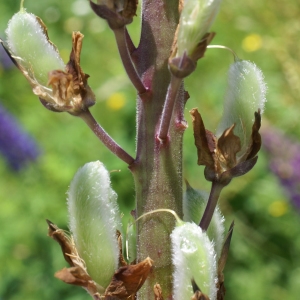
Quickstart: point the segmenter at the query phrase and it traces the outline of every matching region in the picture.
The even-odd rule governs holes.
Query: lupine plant
[[[137,93],[136,115],[136,154],[130,154],[113,140],[94,118],[90,110],[96,100],[92,89],[88,84],[88,76],[80,67],[80,54],[83,44],[83,34],[74,31],[69,62],[65,64],[60,57],[58,50],[49,39],[46,27],[40,18],[26,11],[22,1],[20,11],[10,19],[6,32],[6,41],[0,41],[15,64],[27,79],[43,106],[54,112],[66,112],[84,121],[107,148],[128,165],[135,183],[136,207],[130,214],[122,214],[118,207],[116,194],[111,186],[110,176],[103,163],[99,161],[86,163],[75,175],[70,185],[67,196],[70,233],[66,233],[48,220],[49,236],[58,242],[69,267],[57,272],[55,276],[69,284],[80,286],[87,290],[93,299],[172,299],[176,300],[199,299],[225,299],[224,272],[233,230],[233,222],[225,236],[224,219],[217,205],[221,192],[235,177],[244,175],[254,167],[261,144],[260,130],[261,116],[264,109],[266,87],[260,70],[251,62],[239,59],[235,53],[226,47],[210,45],[215,35],[210,28],[220,8],[221,0],[142,0],[142,27],[139,45],[135,46],[126,28],[136,16],[137,0],[99,0],[90,2],[91,9],[101,18],[105,19],[114,34],[122,62],[130,80]],[[207,192],[195,189],[182,176],[182,147],[183,135],[188,126],[183,113],[189,95],[184,86],[184,78],[192,76],[198,62],[211,47],[228,49],[233,53],[234,60],[229,69],[227,90],[225,94],[223,115],[215,133],[206,129],[204,124],[205,112],[200,113],[196,107],[190,111],[199,166],[204,165],[204,176],[211,184],[211,190]]]

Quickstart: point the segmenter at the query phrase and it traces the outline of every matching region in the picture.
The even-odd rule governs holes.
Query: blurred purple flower
[[[280,131],[269,126],[262,129],[262,136],[263,146],[265,150],[269,153],[270,157],[270,168],[274,174],[278,177],[287,194],[295,206],[300,209],[300,143],[289,138]]]
[[[13,170],[17,171],[24,167],[29,161],[33,161],[39,156],[40,152],[35,142],[21,127],[17,122],[14,117],[10,114],[0,105],[0,152],[5,158],[8,164]]]

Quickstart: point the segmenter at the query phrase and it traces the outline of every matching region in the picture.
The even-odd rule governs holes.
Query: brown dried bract
[[[260,110],[257,111],[259,112],[255,112],[255,118],[254,123],[252,127],[251,142],[248,149],[244,155],[240,160],[248,160],[252,158],[257,154],[261,147],[261,136],[259,132],[259,130],[261,126],[261,117]]]
[[[198,157],[198,165],[203,165],[207,166],[211,168],[214,168],[214,151],[216,147],[216,140],[212,133],[206,130],[201,116],[197,109],[195,108],[190,111],[192,118],[192,119],[194,134],[195,144],[197,149]]]
[[[100,0],[97,4],[90,0],[90,5],[93,11],[100,17],[107,20],[109,26],[113,30],[124,28],[124,26],[131,23],[136,13],[138,2],[138,0]]]
[[[89,275],[81,268],[79,267],[73,267],[69,268],[64,268],[61,270],[55,273],[55,277],[59,279],[68,284],[70,284],[83,287],[87,289],[91,294],[93,294],[97,293],[97,289],[96,285]]]
[[[84,36],[79,32],[73,32],[72,37],[72,50],[70,55],[70,59],[67,65],[66,64],[65,72],[60,70],[54,70],[48,73],[49,78],[48,83],[52,88],[53,92],[53,96],[56,101],[56,108],[61,107],[61,110],[67,111],[72,114],[76,115],[90,106],[94,105],[95,101],[95,97],[92,91],[88,85],[87,80],[89,76],[82,71],[80,64],[80,55],[82,47],[82,41]]]
[[[160,284],[156,283],[154,286],[154,290],[155,300],[164,300],[163,296],[162,295],[162,290]]]
[[[241,142],[239,137],[234,134],[234,124],[225,130],[221,136],[217,139],[210,131],[206,130],[202,119],[197,109],[192,109],[190,112],[192,118],[194,133],[195,144],[197,149],[198,159],[198,165],[206,165],[205,172],[205,176],[207,180],[221,183],[225,186],[230,182],[232,178],[240,176],[245,174],[251,170],[255,164],[257,160],[255,156],[259,150],[261,145],[261,138],[258,131],[260,127],[260,112],[255,113],[255,121],[252,128],[252,132],[251,141],[246,152],[240,157],[238,156],[241,150]]]
[[[69,236],[68,238],[65,233],[62,229],[60,229],[53,223],[49,220],[46,220],[48,224],[48,236],[54,239],[54,240],[58,242],[61,247],[64,257],[66,261],[70,266],[74,266],[74,264],[70,256],[73,252],[73,246],[70,242]]]
[[[149,274],[151,270],[153,261],[148,257],[143,261],[135,265],[130,265],[119,268],[115,273],[113,277],[111,282],[107,288],[105,292],[105,297],[109,297],[114,296],[120,299],[124,299],[133,295],[139,290],[145,281]]]
[[[241,143],[240,138],[236,136],[233,132],[235,125],[233,124],[230,128],[226,129],[218,140],[217,145],[217,153],[219,161],[222,166],[223,164],[225,168],[231,168],[235,166],[237,161],[236,157],[237,153],[241,150]]]
[[[120,232],[120,231],[117,230],[117,238],[119,250],[119,266],[127,266],[127,262],[125,260],[123,256],[122,241],[122,236]]]
[[[59,243],[60,245],[65,259],[71,267],[69,268],[65,268],[55,273],[55,277],[65,282],[65,283],[80,286],[86,289],[88,293],[96,299],[100,299],[100,295],[98,294],[98,290],[104,291],[104,289],[95,283],[92,279],[88,274],[85,265],[84,261],[79,257],[77,250],[73,241],[72,237],[68,236],[64,231],[60,229],[54,224],[51,221],[47,220],[48,226],[48,235]]]
[[[124,18],[128,19],[132,19],[136,14],[138,4],[138,0],[126,0],[128,1],[124,1],[124,8],[122,12],[121,13]]]
[[[192,297],[191,300],[210,300],[208,296],[204,294],[200,291],[196,291]]]
[[[225,238],[220,257],[218,263],[218,268],[217,273],[218,271],[218,275],[217,290],[218,288],[217,295],[217,300],[224,300],[225,298],[225,293],[226,291],[224,283],[224,276],[223,272],[225,267],[228,256],[232,234],[233,234],[234,222],[232,222]]]
[[[214,32],[210,32],[205,34],[202,39],[192,53],[191,52],[190,58],[195,62],[196,62],[203,57],[204,57],[204,55],[208,45],[209,45],[213,38],[214,38],[215,34]]]

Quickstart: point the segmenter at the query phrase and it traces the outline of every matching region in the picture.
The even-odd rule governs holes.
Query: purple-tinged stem
[[[158,134],[158,138],[162,141],[166,140],[169,131],[171,119],[172,117],[175,104],[180,86],[182,82],[182,79],[171,75],[171,80],[168,89],[167,94],[162,113],[161,121]]]
[[[138,74],[135,69],[131,59],[130,53],[129,53],[127,44],[126,42],[125,27],[119,29],[115,29],[114,32],[118,48],[122,62],[129,78],[134,86],[138,92],[138,94],[142,94],[146,92],[147,91]]]
[[[83,112],[78,116],[85,121],[85,122],[92,130],[102,143],[113,153],[122,160],[129,165],[130,165],[134,162],[134,158],[132,157],[115,142],[97,122],[92,115],[89,110]]]
[[[210,223],[217,204],[221,192],[224,186],[225,185],[218,183],[220,182],[212,182],[212,185],[208,202],[201,220],[199,225],[203,231],[207,231],[208,227]]]

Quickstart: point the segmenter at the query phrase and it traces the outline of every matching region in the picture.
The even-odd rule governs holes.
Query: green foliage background
[[[0,300],[14,300],[61,299],[70,300],[89,299],[84,290],[66,285],[53,277],[54,273],[66,265],[57,244],[47,236],[46,217],[66,230],[68,221],[65,195],[70,181],[78,168],[88,161],[101,160],[109,170],[122,170],[111,174],[113,184],[124,209],[132,209],[134,202],[134,189],[132,177],[127,167],[104,148],[82,121],[67,114],[55,114],[43,108],[20,73],[14,68],[9,71],[0,69],[0,98],[3,104],[36,139],[43,151],[37,162],[17,173],[11,171],[0,156]],[[226,226],[235,219],[235,227],[230,255],[225,274],[228,300],[242,300],[260,299],[269,300],[298,299],[300,292],[300,214],[290,203],[276,178],[268,169],[268,155],[261,150],[258,164],[253,171],[241,178],[235,179],[223,193],[220,206],[227,220]],[[298,39],[300,31],[300,7],[297,0],[285,2],[270,0],[263,1],[253,0],[242,1],[224,0],[220,13],[212,29],[217,32],[214,43],[228,46],[235,50],[241,58],[253,61],[263,70],[268,86],[268,99],[264,121],[280,128],[289,135],[299,138],[300,43]],[[79,30],[85,35],[82,57],[82,69],[91,76],[89,83],[97,95],[98,103],[91,110],[103,126],[132,156],[135,149],[135,91],[126,77],[119,58],[113,35],[103,21],[98,19],[90,10],[86,10],[87,4],[85,0],[53,0],[39,1],[25,0],[25,6],[29,11],[41,17],[48,27],[50,39],[57,45],[66,62],[71,46],[71,30]],[[202,113],[208,129],[215,130],[222,111],[222,101],[226,85],[226,72],[232,60],[230,53],[223,50],[211,49],[199,63],[196,72],[187,79],[186,87],[191,97],[186,106],[186,118],[190,125],[189,110],[196,106]],[[203,178],[203,168],[196,165],[196,155],[191,127],[185,133],[184,156],[184,175],[195,188],[208,189],[208,185]],[[9,18],[19,9],[19,0],[0,1],[0,32],[2,36]],[[135,42],[139,41],[139,14],[129,29]],[[272,213],[272,204],[276,201],[284,204],[278,215]]]

